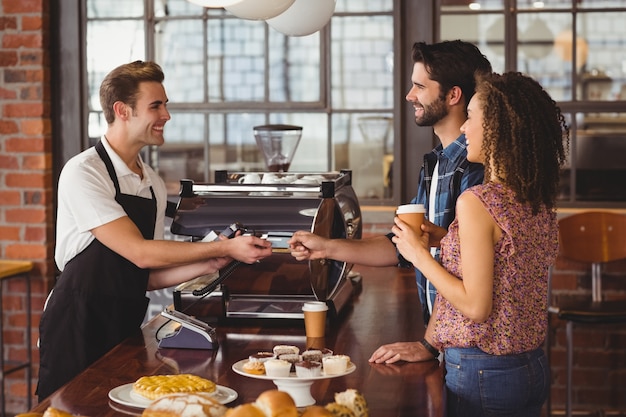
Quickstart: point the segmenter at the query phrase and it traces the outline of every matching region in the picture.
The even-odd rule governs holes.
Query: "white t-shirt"
[[[91,147],[70,159],[64,167],[60,175],[58,185],[57,233],[55,253],[55,259],[58,269],[63,270],[68,261],[88,247],[94,238],[90,230],[127,215],[124,210],[115,200],[115,188],[104,163],[95,149]],[[101,139],[117,174],[121,193],[149,198],[153,198],[149,189],[152,185],[157,201],[157,212],[154,235],[154,239],[163,239],[165,211],[167,202],[167,192],[163,181],[152,168],[140,161],[143,171],[143,179],[132,171],[111,148],[104,135]]]
[[[429,205],[430,210],[429,211],[428,220],[434,223],[437,194],[439,176],[438,172],[439,168],[439,161],[437,161],[433,171],[431,182]],[[432,285],[429,280],[426,280],[426,297],[428,310],[432,315],[433,307],[431,297],[429,296],[430,288]],[[437,248],[435,247],[430,247],[431,256],[436,257]]]

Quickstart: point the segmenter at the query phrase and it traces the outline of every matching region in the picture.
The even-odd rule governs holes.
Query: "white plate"
[[[154,401],[137,394],[133,390],[133,383],[128,384],[125,384],[112,389],[108,395],[111,400],[119,404],[131,407],[144,409]],[[216,390],[212,397],[222,404],[226,404],[235,400],[238,396],[237,392],[234,390],[225,386],[217,385]]]
[[[326,379],[339,377],[350,374],[355,371],[356,367],[352,362],[350,362],[345,372],[341,374],[333,374],[329,375],[323,374],[319,376],[302,378],[297,376],[295,372],[291,372],[289,377],[275,377],[264,375],[257,375],[248,373],[243,370],[243,365],[248,362],[248,359],[245,359],[235,363],[231,368],[237,373],[249,377],[258,379],[271,380],[305,380],[309,381]]]

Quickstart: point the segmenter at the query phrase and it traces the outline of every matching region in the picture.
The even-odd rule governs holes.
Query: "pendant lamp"
[[[225,6],[225,9],[234,15],[241,18],[251,20],[266,20],[277,16],[283,13],[293,4],[295,0],[243,0],[230,6]]]
[[[269,26],[278,31],[286,35],[293,36],[306,36],[320,30],[330,21],[335,9],[335,0],[295,0],[292,6],[288,8],[285,12],[273,18],[265,20]]]

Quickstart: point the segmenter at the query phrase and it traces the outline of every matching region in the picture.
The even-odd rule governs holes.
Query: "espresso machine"
[[[320,300],[329,304],[329,315],[338,315],[351,301],[353,294],[360,289],[360,277],[350,275],[351,264],[328,259],[304,262],[298,262],[290,254],[287,242],[296,230],[307,230],[328,238],[357,239],[361,237],[362,221],[358,199],[351,185],[351,171],[312,173],[272,172],[239,172],[219,171],[215,172],[215,183],[195,183],[190,180],[182,180],[179,196],[171,227],[171,233],[189,237],[193,240],[201,240],[212,233],[227,230],[234,225],[243,232],[263,237],[272,242],[273,248],[271,256],[251,265],[235,262],[219,273],[199,278],[180,285],[174,289],[174,309],[190,315],[205,318],[266,318],[303,319],[302,306],[305,301]]]

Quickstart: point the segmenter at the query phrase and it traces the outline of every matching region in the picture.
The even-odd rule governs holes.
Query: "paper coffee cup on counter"
[[[413,231],[420,235],[422,234],[421,227],[424,221],[425,211],[424,205],[420,204],[405,204],[397,207],[396,214],[402,221],[406,222]]]
[[[317,301],[312,301],[310,302],[304,302],[302,309],[304,316],[305,330],[307,338],[323,338],[325,335],[325,327],[328,308],[327,304],[325,302]]]

